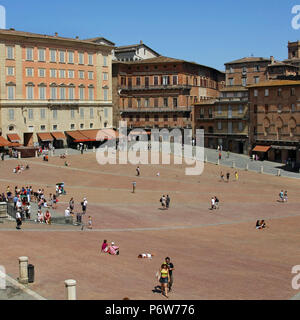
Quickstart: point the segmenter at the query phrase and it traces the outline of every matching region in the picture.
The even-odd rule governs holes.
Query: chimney
[[[143,44],[143,42],[144,41],[140,40],[140,44]]]
[[[78,40],[79,38],[79,36],[76,36],[75,39]]]
[[[271,64],[274,64],[274,56],[270,56]]]
[[[56,33],[55,31],[55,37],[59,36],[58,35],[57,31]]]

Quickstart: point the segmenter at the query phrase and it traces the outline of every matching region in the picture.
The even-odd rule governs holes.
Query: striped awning
[[[51,134],[49,133],[37,133],[38,138],[42,141],[45,142],[52,141],[54,140]]]

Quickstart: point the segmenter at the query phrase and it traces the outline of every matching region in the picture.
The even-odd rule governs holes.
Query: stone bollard
[[[94,145],[93,147],[93,151],[95,154],[96,149]]]
[[[217,163],[215,164],[220,165],[220,161],[221,160],[217,159]]]
[[[19,277],[18,281],[23,284],[28,284],[28,257],[22,256],[23,257],[19,257]]]
[[[18,152],[18,159],[21,159],[21,152]]]
[[[232,168],[235,168],[235,161],[232,161]]]
[[[247,162],[246,166],[245,171],[248,171],[249,170],[249,166]]]
[[[68,300],[76,300],[76,280],[68,279],[70,280],[65,280],[65,284],[66,298]]]
[[[38,158],[38,153],[39,152],[35,151],[35,157]]]
[[[277,172],[277,176],[281,176],[281,169],[278,169]]]
[[[260,173],[263,173],[263,166],[261,166],[260,169]]]

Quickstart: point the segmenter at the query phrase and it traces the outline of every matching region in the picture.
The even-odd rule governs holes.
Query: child
[[[89,216],[88,225],[88,229],[92,229],[92,220],[91,216]]]

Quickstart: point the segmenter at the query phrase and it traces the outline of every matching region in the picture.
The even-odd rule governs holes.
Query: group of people
[[[119,247],[115,245],[116,244],[114,242],[111,242],[110,246],[107,241],[108,240],[104,240],[102,244],[101,251],[103,253],[108,253],[112,255],[119,255]]]
[[[42,223],[51,224],[51,219],[52,217],[50,212],[48,211],[50,210],[46,210],[45,214],[42,213],[42,210],[39,209],[37,213],[37,219],[35,221],[39,223]]]
[[[159,272],[156,274],[159,281],[162,295],[168,298],[168,291],[169,293],[172,289],[173,281],[173,272],[175,269],[173,263],[171,263],[170,258],[171,257],[167,257],[166,256],[165,261],[161,266]]]
[[[286,191],[281,190],[279,194],[280,202],[287,202],[288,200],[288,192]]]
[[[169,195],[165,196],[164,194],[160,199],[161,205],[163,209],[168,209],[170,205],[170,199]]]
[[[210,210],[219,209],[219,199],[215,196],[211,198],[211,206]]]
[[[225,182],[224,175],[224,174],[221,170],[220,175],[220,177],[221,181]],[[234,174],[235,178],[235,181],[238,181],[239,177],[239,175],[237,171],[236,170]],[[226,175],[226,182],[228,183],[230,179],[230,172],[227,172]]]
[[[22,171],[27,170],[29,169],[29,165],[27,164],[25,167],[23,164],[21,165],[18,164],[16,168],[13,169],[13,173],[15,173],[20,174]]]

